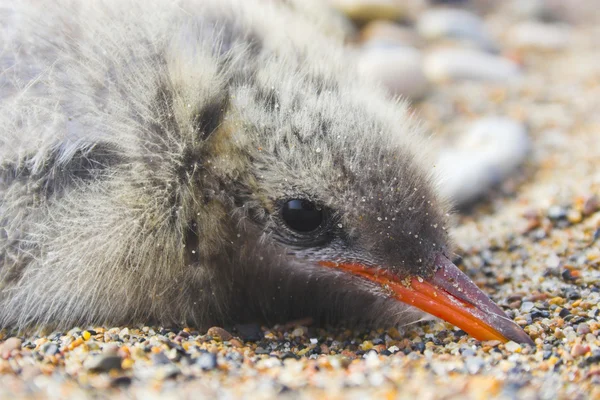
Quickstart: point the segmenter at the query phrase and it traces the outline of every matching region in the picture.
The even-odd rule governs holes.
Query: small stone
[[[92,372],[108,372],[113,369],[120,370],[122,361],[121,357],[113,355],[105,355],[101,355],[95,356],[89,359],[84,362],[84,367],[88,370]]]
[[[84,331],[82,334],[82,338],[86,341],[90,339],[91,337],[91,333],[88,331]]]
[[[526,313],[531,311],[534,307],[534,303],[532,302],[523,302],[521,306],[521,311]]]
[[[360,73],[383,84],[390,94],[394,96],[400,95],[414,99],[418,99],[424,96],[428,88],[428,82],[423,72],[423,61],[420,51],[414,48],[397,46],[399,47],[380,47],[363,49],[359,56],[358,67]]]
[[[556,18],[552,14],[547,0],[514,0],[509,3],[509,9],[516,17],[529,20],[542,19],[552,19]]]
[[[119,349],[119,346],[115,343],[107,343],[103,348],[103,352],[107,355],[116,355]]]
[[[21,349],[22,341],[21,339],[14,337],[10,337],[12,338],[9,338],[0,345],[0,354],[3,359],[8,359],[13,351],[13,350],[17,350]]]
[[[461,80],[474,80],[496,82],[504,82],[513,80],[521,75],[519,66],[514,62],[496,55],[488,54],[468,49],[450,48],[436,50],[428,54],[424,60],[424,71],[427,78],[434,82],[443,82]]]
[[[207,331],[207,335],[218,338],[223,341],[228,341],[232,339],[233,337],[229,332],[224,329],[220,327],[212,327]]]
[[[557,205],[552,205],[548,210],[547,214],[550,219],[557,220],[565,218],[567,215],[567,211],[566,209],[562,207]]]
[[[507,351],[514,352],[519,351],[521,350],[521,346],[515,342],[514,341],[510,341],[506,343],[505,342],[504,346]]]
[[[567,220],[573,224],[575,224],[581,222],[583,217],[581,212],[577,210],[571,209],[573,210],[569,210],[566,217],[567,217]]]
[[[477,357],[468,357],[465,361],[465,366],[467,370],[470,374],[477,374],[480,370],[485,364],[484,362],[481,358]]]
[[[202,353],[197,359],[196,364],[201,368],[204,370],[211,370],[216,368],[217,366],[217,358],[215,354],[211,353]]]
[[[577,327],[577,334],[581,335],[585,335],[591,332],[589,325],[586,323],[579,323]]]
[[[295,337],[301,337],[305,335],[306,333],[306,332],[305,328],[299,327],[295,329],[294,329],[291,334]]]
[[[545,23],[530,21],[526,21],[513,26],[508,33],[508,42],[518,49],[532,51],[557,51],[565,49],[569,46],[570,38],[570,32],[568,27],[564,25]]]
[[[417,30],[421,36],[429,40],[446,39],[456,39],[470,42],[483,49],[488,50],[495,50],[496,47],[493,42],[480,17],[468,11],[454,8],[435,8],[427,11],[421,14],[417,22]]]
[[[454,201],[455,205],[460,207],[470,203],[483,195],[492,187],[500,183],[513,173],[524,161],[530,149],[530,141],[529,136],[523,124],[507,118],[490,117],[477,120],[460,139],[455,147],[447,149],[441,153],[437,166],[437,170],[442,179],[441,191],[448,198]]]
[[[234,326],[240,337],[243,341],[257,342],[263,338],[263,333],[261,330],[259,325],[255,324],[239,324]]]
[[[584,203],[582,211],[585,216],[588,216],[597,211],[600,207],[600,199],[597,195],[592,195],[587,198]]]
[[[232,347],[239,348],[243,347],[243,343],[239,340],[235,338],[234,338],[229,341],[229,342]]]
[[[572,348],[570,353],[572,357],[577,357],[582,356],[589,352],[590,351],[590,347],[586,345],[579,344],[575,344]]]
[[[59,349],[57,345],[54,343],[50,342],[45,344],[44,344],[41,349],[44,354],[49,355],[54,355],[58,353],[59,353]]]

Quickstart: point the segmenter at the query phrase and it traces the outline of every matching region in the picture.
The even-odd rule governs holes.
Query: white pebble
[[[362,29],[360,35],[360,40],[363,47],[401,46],[420,47],[423,43],[423,41],[417,33],[411,28],[389,21],[378,20],[371,22]]]
[[[519,165],[523,163],[530,149],[530,140],[524,125],[519,122],[506,118],[490,117],[476,121],[453,148],[446,149],[440,156],[437,168],[442,180],[441,191],[445,196],[453,201],[459,206],[464,205],[476,199],[482,195],[490,188],[506,179]]]
[[[508,40],[511,45],[517,48],[527,50],[552,51],[558,51],[568,47],[570,40],[570,30],[566,25],[545,23],[527,21],[514,26],[509,32],[508,36]]]
[[[532,310],[534,306],[534,303],[532,302],[523,302],[521,306],[521,311],[526,313]]]
[[[444,48],[432,52],[425,57],[424,62],[424,71],[427,78],[434,82],[443,82],[457,80],[475,80],[501,82],[514,79],[520,76],[520,67],[515,63],[502,57],[467,49]]]
[[[487,50],[495,50],[495,46],[491,37],[486,29],[482,20],[476,15],[468,11],[464,10],[448,8],[439,8],[426,11],[422,14],[417,22],[417,31],[425,38],[429,40],[448,38],[452,39],[465,40]]]
[[[484,361],[481,358],[477,357],[468,357],[465,361],[465,366],[467,370],[470,374],[477,374],[484,365]]]
[[[507,351],[514,352],[521,348],[521,346],[515,342],[514,341],[510,341],[506,343],[505,344],[504,346]]]
[[[423,59],[420,51],[414,48],[399,46],[393,46],[391,47],[375,47],[364,49],[359,56],[358,66],[360,73],[383,84],[384,87],[393,95],[400,95],[415,99],[424,96],[428,88],[428,82],[423,72]]]

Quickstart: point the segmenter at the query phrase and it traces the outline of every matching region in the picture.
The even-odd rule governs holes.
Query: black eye
[[[300,199],[294,199],[286,202],[282,208],[282,217],[285,223],[293,230],[300,232],[310,232],[316,230],[320,226],[323,221],[323,211],[315,206],[315,204],[309,201]]]

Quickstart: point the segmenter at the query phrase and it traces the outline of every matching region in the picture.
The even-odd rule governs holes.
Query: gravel
[[[4,331],[0,335],[0,398],[79,398],[83,397],[146,398],[180,397],[269,398],[484,398],[579,399],[600,397],[600,145],[600,66],[598,50],[599,24],[589,15],[577,22],[575,14],[569,16],[568,47],[539,33],[535,43],[516,40],[511,28],[524,18],[538,18],[537,13],[517,12],[519,0],[482,16],[482,28],[500,49],[496,55],[434,42],[422,52],[453,50],[492,57],[511,69],[488,72],[494,76],[520,74],[519,80],[479,81],[456,79],[434,79],[425,99],[412,105],[431,133],[437,149],[452,147],[475,119],[502,116],[526,125],[532,150],[521,168],[507,176],[467,213],[454,215],[457,264],[533,338],[535,346],[490,341],[481,343],[443,321],[432,320],[396,329],[351,330],[342,328],[321,329],[304,321],[278,326],[241,325],[200,330],[194,327],[131,326],[123,327],[94,326],[75,328],[65,332],[19,335]],[[372,20],[374,15],[393,20],[402,11],[382,0],[379,9],[367,16],[351,15],[356,21]],[[352,12],[368,6],[369,1],[356,2]],[[553,51],[529,51],[530,46],[545,46]]]

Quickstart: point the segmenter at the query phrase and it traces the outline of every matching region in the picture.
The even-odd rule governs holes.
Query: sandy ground
[[[305,322],[274,327],[240,326],[198,331],[192,327],[168,329],[161,327],[84,327],[46,335],[12,338],[8,331],[0,334],[0,398],[33,397],[216,398],[384,398],[560,398],[569,399],[600,398],[600,58],[600,28],[591,21],[567,21],[568,44],[556,50],[524,49],[511,44],[509,35],[515,22],[511,13],[499,12],[485,16],[486,26],[502,47],[501,55],[518,63],[524,72],[515,83],[461,81],[439,82],[415,108],[439,143],[452,143],[472,120],[498,114],[527,124],[533,148],[523,167],[467,213],[457,214],[454,235],[459,266],[535,339],[535,347],[476,341],[447,323],[428,321],[398,330],[360,332],[341,329],[320,330]]]

